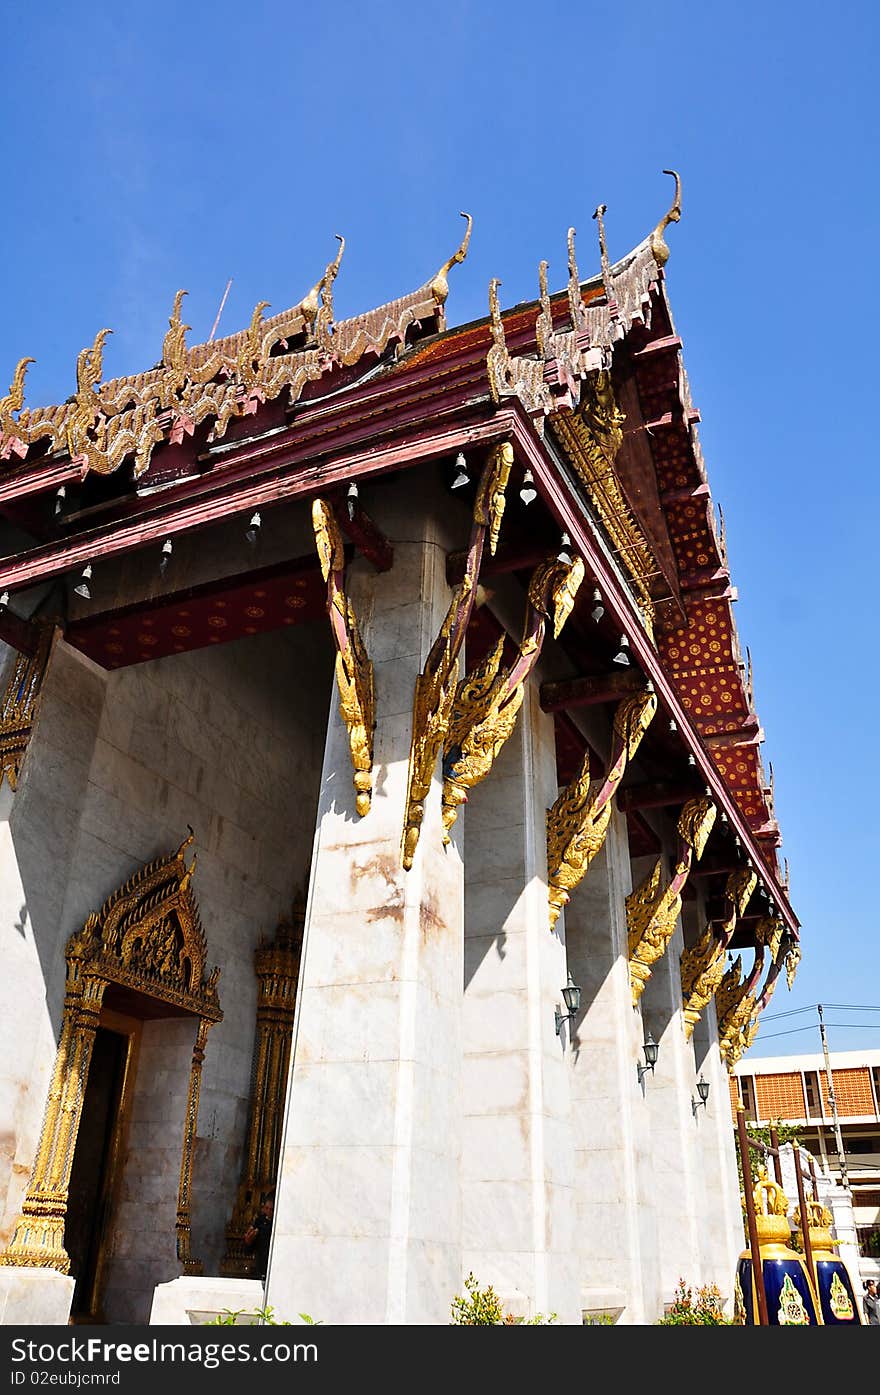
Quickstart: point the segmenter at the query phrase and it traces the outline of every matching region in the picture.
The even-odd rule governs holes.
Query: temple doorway
[[[76,1281],[70,1316],[74,1322],[99,1323],[103,1321],[102,1291],[107,1251],[112,1239],[114,1203],[125,1144],[125,1129],[136,1072],[141,1021],[103,1007],[95,1039],[72,1167],[65,1228],[65,1246]]]

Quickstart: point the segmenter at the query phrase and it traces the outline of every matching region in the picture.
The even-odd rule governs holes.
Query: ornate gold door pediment
[[[27,1193],[9,1247],[0,1258],[1,1265],[54,1268],[66,1274],[71,1265],[63,1244],[70,1177],[93,1045],[105,992],[112,985],[166,1004],[172,1011],[194,1016],[199,1022],[192,1058],[177,1209],[177,1252],[186,1273],[200,1271],[190,1252],[190,1185],[202,1066],[208,1029],[222,1018],[217,991],[219,969],[206,970],[207,945],[192,887],[195,857],[187,867],[185,854],[193,841],[192,829],[175,853],[146,864],[70,937],[66,949],[66,989],[61,1032],[38,1148]]]

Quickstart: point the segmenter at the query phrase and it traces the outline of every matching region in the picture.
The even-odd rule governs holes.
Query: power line
[[[859,1029],[880,1030],[880,1023],[837,1023],[829,1022],[825,1026],[844,1030]],[[818,1028],[818,1024],[814,1023],[809,1025],[770,1034],[761,1033],[759,1039],[765,1041],[777,1037],[810,1031]]]
[[[774,1023],[781,1017],[796,1017],[800,1013],[814,1013],[819,1005],[811,1002],[809,1007],[794,1007],[786,1013],[768,1013],[764,1020],[767,1023]]]
[[[785,1012],[766,1015],[763,1020],[768,1021],[777,1020],[806,1012],[816,1012],[819,1004],[814,1004],[798,1009],[789,1010]],[[828,1004],[823,1005],[828,1009],[835,1010],[860,1011],[871,1011],[880,1012],[880,1006],[872,1005]]]

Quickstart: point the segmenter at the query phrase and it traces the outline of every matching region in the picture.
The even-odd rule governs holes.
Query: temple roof
[[[676,200],[649,237],[614,265],[607,259],[602,206],[596,212],[601,271],[585,281],[578,272],[573,228],[567,236],[568,280],[565,290],[549,294],[546,262],[539,269],[539,298],[503,311],[497,281],[491,282],[487,317],[448,329],[445,314],[449,270],[466,256],[472,220],[459,247],[417,291],[339,323],[333,319],[333,289],[345,244],[299,303],[268,319],[261,301],[246,328],[222,339],[188,347],[183,316],[184,291],[177,292],[159,364],[141,373],[101,382],[105,329],[77,356],[76,393],[63,404],[34,410],[23,405],[28,358],[19,362],[10,391],[0,402],[0,507],[15,506],[17,493],[55,486],[60,461],[76,463],[81,474],[110,475],[130,460],[139,494],[175,478],[162,469],[193,437],[212,450],[229,434],[231,444],[260,439],[261,422],[277,433],[293,410],[363,394],[362,415],[379,420],[382,385],[421,381],[436,396],[446,393],[457,371],[463,385],[455,401],[482,402],[488,410],[514,399],[524,408],[538,435],[564,459],[585,491],[685,709],[772,865],[779,836],[758,748],[762,735],[752,699],[750,664],[743,662],[733,611],[723,528],[712,505],[690,391],[665,291],[666,227],[680,216],[680,187],[676,176]],[[266,417],[270,403],[284,409]]]

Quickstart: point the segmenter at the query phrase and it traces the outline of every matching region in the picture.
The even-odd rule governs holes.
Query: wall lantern
[[[693,1116],[696,1117],[697,1111],[701,1106],[705,1107],[709,1096],[710,1086],[709,1082],[705,1082],[702,1073],[696,1087],[699,1096],[699,1100],[691,1100]]]
[[[557,1006],[555,1012],[555,1024],[557,1037],[561,1032],[562,1024],[566,1021],[573,1019],[580,1005],[581,990],[579,986],[575,984],[569,971],[566,985],[562,990],[562,994],[568,1013],[563,1015]]]
[[[638,1083],[642,1083],[644,1077],[649,1071],[653,1074],[659,1053],[659,1047],[649,1030],[643,1046],[645,1057],[645,1065],[637,1064]]]

